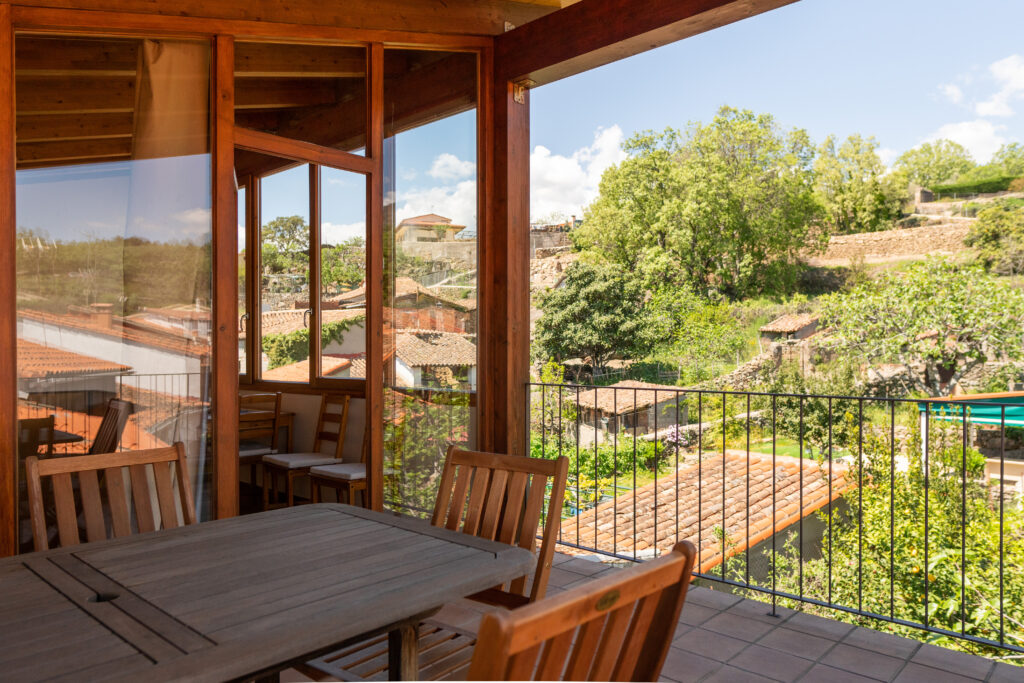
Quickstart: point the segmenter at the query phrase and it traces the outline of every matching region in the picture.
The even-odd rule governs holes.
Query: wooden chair
[[[55,417],[51,415],[47,417],[18,419],[18,439],[19,459],[24,460],[28,457],[39,454],[39,448],[45,447],[44,457],[50,457],[53,453],[53,444],[55,424]]]
[[[692,574],[695,550],[691,543],[682,541],[666,556],[588,583],[559,595],[512,612],[501,610],[484,615],[468,675],[469,680],[577,680],[600,681],[657,681],[670,646]]]
[[[91,542],[108,538],[108,523],[116,538],[133,534],[132,516],[129,511],[129,501],[134,509],[135,527],[139,533],[196,523],[196,514],[183,444],[179,442],[169,447],[154,449],[41,460],[36,455],[26,458],[26,475],[30,513],[36,551],[48,549],[47,533],[41,479],[49,476],[52,481],[60,546],[65,547],[81,543],[72,474],[77,476],[87,540]],[[157,508],[154,512],[147,472],[151,469],[155,484]],[[130,495],[125,487],[125,469],[131,485]],[[104,474],[104,485],[100,486],[99,473]],[[106,506],[103,500],[101,487],[106,490]],[[175,478],[178,490],[176,500],[174,489]],[[159,520],[154,514],[158,510]]]
[[[278,476],[284,476],[286,483],[286,499],[288,507],[294,505],[294,480],[307,475],[313,466],[336,464],[341,460],[347,425],[350,396],[342,394],[324,394],[321,399],[321,403],[312,452],[298,453],[281,453],[262,456],[264,470],[263,485],[263,509],[269,509],[271,492],[273,492],[275,501],[277,497],[276,483]],[[328,424],[337,424],[337,429],[333,431],[326,429]],[[325,446],[330,447],[325,452]]]
[[[256,470],[262,461],[263,456],[278,453],[278,442],[281,396],[279,392],[239,394],[239,467],[249,466],[251,485],[256,485]]]
[[[541,599],[545,594],[559,528],[569,461],[563,456],[554,461],[471,451],[449,446],[431,521],[433,525],[521,547],[536,552],[539,525],[544,514],[543,532],[536,566],[531,582],[526,575],[515,579],[506,586],[495,587],[470,596],[475,601],[513,609]],[[419,625],[419,678],[424,681],[453,676],[467,669],[475,640],[472,634],[443,624],[427,621]],[[388,666],[388,636],[385,635],[330,654],[308,663],[298,669],[317,680],[324,680],[324,674],[340,680],[376,679],[386,675]],[[549,499],[545,510],[544,503],[547,495]]]
[[[363,503],[365,507],[365,493],[367,486],[366,464],[368,449],[368,437],[369,431],[364,426],[364,434],[361,450],[361,460],[357,463],[344,463],[316,466],[309,469],[312,503],[321,502],[321,487],[333,488],[336,492],[338,501],[354,504],[354,493],[363,492]]]
[[[109,401],[104,415],[88,452],[90,455],[110,453],[117,451],[128,417],[134,412],[134,405],[128,401],[114,398]]]

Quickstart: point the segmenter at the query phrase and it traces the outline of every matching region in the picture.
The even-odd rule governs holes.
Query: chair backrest
[[[485,614],[481,622],[477,642],[468,674],[468,680],[580,680],[603,681],[657,681],[673,637],[691,576],[695,553],[693,545],[685,541],[676,545],[668,555],[584,584],[554,597],[511,611],[499,610]]]
[[[45,455],[50,456],[53,452],[53,445],[55,422],[54,415],[38,418],[28,418],[18,420],[18,446],[20,459],[39,454],[39,447],[45,446]]]
[[[134,412],[134,405],[128,401],[114,398],[109,401],[104,415],[88,452],[90,455],[109,453],[116,451],[129,416]]]
[[[107,538],[108,520],[115,538],[133,534],[129,504],[130,499],[138,532],[154,531],[159,526],[154,512],[147,471],[151,469],[155,485],[160,527],[166,529],[196,522],[196,514],[183,444],[179,442],[169,447],[154,449],[41,460],[33,456],[26,459],[26,480],[28,489],[30,514],[36,550],[48,550],[45,513],[41,481],[42,477],[51,477],[60,543],[63,548],[81,543],[72,474],[77,476],[87,538],[90,542]],[[131,491],[129,495],[125,485],[125,469],[127,469]],[[103,499],[99,474],[103,475],[102,487],[106,492],[106,505]],[[177,482],[178,495],[176,500],[174,489],[175,478]],[[183,517],[179,524],[178,504]]]
[[[337,459],[341,459],[347,427],[350,397],[344,394],[323,394],[314,442],[313,451],[320,453],[330,454]],[[332,431],[325,428],[330,424],[337,424],[337,429]],[[323,450],[325,445],[329,445],[332,449],[328,451]]]
[[[239,441],[246,441],[267,439],[271,449],[277,450],[280,413],[281,394],[277,392],[239,394]]]
[[[432,517],[432,524],[535,551],[538,530],[549,485],[550,491],[537,567],[530,589],[526,591],[526,576],[509,583],[508,593],[525,596],[531,601],[542,598],[545,593],[559,527],[569,461],[565,456],[548,460],[464,450],[450,445],[447,455]]]

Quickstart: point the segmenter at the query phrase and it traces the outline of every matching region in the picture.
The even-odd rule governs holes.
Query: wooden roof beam
[[[548,83],[767,11],[789,4],[798,0],[648,0],[638,3],[633,0],[581,0],[576,3],[537,19],[495,38],[496,72],[500,80],[523,82],[530,87]]]

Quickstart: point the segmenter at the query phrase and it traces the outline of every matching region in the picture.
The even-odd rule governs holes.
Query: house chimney
[[[113,304],[105,303],[94,303],[90,305],[90,320],[98,327],[105,329],[109,329],[113,327]]]

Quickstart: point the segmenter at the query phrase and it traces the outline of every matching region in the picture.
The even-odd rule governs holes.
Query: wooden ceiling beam
[[[287,3],[276,0],[163,0],[31,0],[34,7],[144,14],[223,20],[241,20],[349,29],[491,36],[503,33],[507,23],[520,25],[556,10],[552,5],[508,0],[337,0],[330,2],[319,0],[293,0]]]
[[[639,4],[634,0],[582,0],[544,16],[497,37],[494,42],[497,74],[501,80],[525,83],[530,86],[545,84],[789,4],[798,0],[645,0]]]
[[[265,43],[250,43],[240,42],[236,44],[235,74],[236,78],[265,77],[319,78],[366,78],[366,59],[365,50],[361,48]]]
[[[20,143],[16,145],[18,167],[22,168],[24,164],[49,165],[55,162],[84,161],[96,161],[129,156],[131,151],[131,138],[114,138],[98,140],[77,140],[46,142]]]
[[[107,77],[85,76],[26,76],[16,78],[16,111],[18,115],[37,114],[102,113],[133,112],[135,103],[135,78],[130,76]]]
[[[56,38],[26,35],[18,35],[15,41],[15,71],[19,78],[30,75],[41,76],[83,75],[102,76],[134,76],[138,64],[138,41],[119,39],[79,39],[67,37]]]
[[[26,115],[17,117],[16,127],[18,143],[55,141],[60,140],[113,138],[120,137],[131,137],[133,133],[133,114],[129,112],[107,113],[84,115],[68,114]]]
[[[271,109],[293,107],[307,107],[335,103],[338,98],[338,88],[335,82],[322,79],[293,79],[249,78],[239,80],[236,84],[236,95],[235,108],[240,110],[255,109]]]

